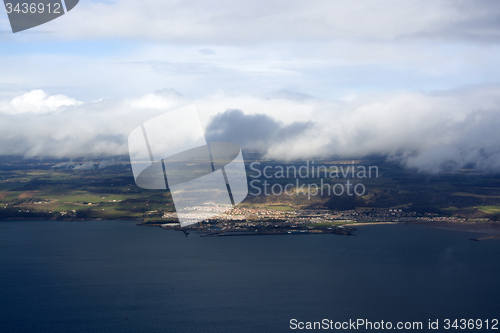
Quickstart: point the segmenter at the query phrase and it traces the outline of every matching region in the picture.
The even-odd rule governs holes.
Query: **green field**
[[[113,166],[104,169],[78,170],[53,167],[68,160],[46,159],[38,159],[26,160],[22,158],[0,156],[0,218],[34,217],[67,218],[160,218],[164,212],[175,211],[169,191],[150,190],[140,189],[135,184],[127,157],[116,157],[120,162]],[[352,183],[361,183],[367,189],[363,196],[333,195],[302,195],[295,187],[296,178],[260,178],[271,184],[294,184],[290,191],[296,195],[249,196],[239,205],[242,207],[287,212],[303,209],[328,209],[336,211],[356,210],[361,213],[368,214],[375,209],[396,209],[411,213],[415,216],[453,216],[478,219],[498,219],[500,215],[500,175],[465,174],[461,173],[425,174],[405,169],[381,159],[357,161],[363,165],[378,165],[380,178],[351,179]],[[317,183],[322,182],[331,186],[346,183],[347,179],[338,179],[319,178],[316,173],[312,178],[301,178],[298,184]],[[260,167],[283,165],[294,165],[298,168],[304,165],[304,161],[264,161],[259,158]],[[342,161],[320,160],[314,165],[328,165],[330,170],[335,166],[345,166]],[[255,171],[248,174],[255,176]],[[252,176],[249,180],[257,179]]]
[[[0,218],[32,217],[71,218],[101,218],[105,219],[122,218],[141,218],[151,215],[150,211],[156,211],[156,215],[162,215],[164,211],[172,211],[173,207],[169,193],[165,191],[144,191],[136,186],[127,163],[120,164],[111,169],[101,170],[97,169],[89,170],[55,169],[51,167],[61,161],[54,161],[48,166],[42,161],[28,163],[30,167],[26,168],[26,163],[21,159],[10,160],[6,164],[4,156],[0,161]],[[19,168],[11,166],[17,163]]]
[[[478,209],[486,213],[491,214],[496,214],[500,213],[500,206],[479,206]]]
[[[287,206],[283,206],[278,205],[274,206],[265,206],[264,208],[268,210],[281,211],[295,211],[296,209],[292,207]]]
[[[314,227],[324,227],[340,225],[354,224],[356,222],[352,221],[333,221],[331,222],[325,222],[317,223],[305,224],[305,226]]]

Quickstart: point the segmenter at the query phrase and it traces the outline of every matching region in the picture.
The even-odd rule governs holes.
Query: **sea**
[[[154,227],[137,226],[137,221],[31,221],[0,221],[0,332],[72,333],[79,332],[290,332],[301,331],[381,331],[381,322],[390,323],[395,331],[397,323],[422,323],[422,328],[415,326],[407,330],[425,332],[477,331],[480,323],[483,330],[493,331],[494,320],[500,320],[500,240],[470,241],[479,234],[469,231],[460,231],[416,225],[378,225],[358,227],[354,236],[328,234],[276,235],[222,237],[201,237],[192,231],[187,237],[181,232]],[[474,321],[474,328],[460,329],[461,319]],[[370,322],[372,326],[351,326],[359,320]],[[458,328],[445,329],[447,319],[451,327],[456,318]],[[430,323],[437,323],[436,329],[429,329]]]

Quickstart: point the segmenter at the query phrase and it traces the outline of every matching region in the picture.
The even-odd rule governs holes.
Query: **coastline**
[[[477,237],[473,238],[469,238],[469,240],[474,241],[496,240],[500,240],[500,222],[467,222],[465,223],[456,224],[448,223],[413,223],[417,225],[421,225],[432,228],[437,229],[465,232],[477,234]]]
[[[477,237],[469,239],[474,241],[495,240],[500,239],[500,222],[464,222],[458,223],[434,222],[422,222],[418,221],[410,222],[401,222],[386,221],[382,222],[353,223],[338,225],[340,227],[347,228],[355,230],[358,226],[389,225],[418,225],[438,229],[449,230],[473,233],[477,234]],[[5,221],[49,221],[72,222],[99,221],[115,221],[119,220],[128,221],[137,221],[136,226],[154,226],[158,227],[160,225],[152,225],[144,224],[142,219],[132,218],[128,218],[109,218],[105,219],[101,218],[93,219],[54,219],[32,218],[16,218],[0,219],[0,222]],[[265,233],[258,233],[253,235],[276,235],[282,233],[267,232]],[[306,234],[313,234],[317,233],[313,231]],[[175,228],[162,228],[165,229],[170,229],[175,230]],[[330,230],[325,233],[332,233]]]
[[[388,221],[384,222],[372,222],[362,223],[364,222],[358,223],[353,223],[341,225],[344,227],[355,226],[372,225],[378,225],[399,224],[408,224],[408,222],[397,222]]]
[[[481,233],[500,234],[500,222],[474,222],[450,223],[426,223],[428,222],[423,223],[419,222],[420,223],[411,223],[413,224],[422,225],[442,229],[449,230],[453,229],[454,230],[470,232]]]

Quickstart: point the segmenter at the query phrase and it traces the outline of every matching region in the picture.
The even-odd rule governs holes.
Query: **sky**
[[[16,34],[12,34],[5,10],[0,10],[0,154],[19,154],[25,156],[88,157],[127,154],[127,135],[143,122],[173,109],[192,104],[197,106],[208,141],[224,140],[234,142],[247,149],[261,149],[269,159],[306,159],[333,156],[350,158],[378,154],[407,166],[430,172],[466,168],[498,173],[500,166],[500,30],[500,2],[494,0],[448,1],[439,0],[319,1],[254,1],[82,0],[72,11],[51,22]]]

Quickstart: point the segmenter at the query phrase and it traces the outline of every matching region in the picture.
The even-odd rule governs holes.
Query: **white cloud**
[[[10,101],[6,101],[0,102],[0,113],[15,114],[25,113],[42,114],[62,112],[64,107],[81,105],[83,103],[73,98],[61,94],[55,95],[49,95],[42,90],[34,90],[14,98]]]
[[[147,94],[139,98],[130,100],[130,106],[134,109],[139,109],[143,108],[148,109],[167,109],[171,108],[178,103],[183,101],[183,96],[179,93],[173,89],[164,89],[156,92]]]
[[[91,170],[95,169],[95,164],[92,162],[84,162],[84,163],[76,165],[74,168],[76,170]]]

